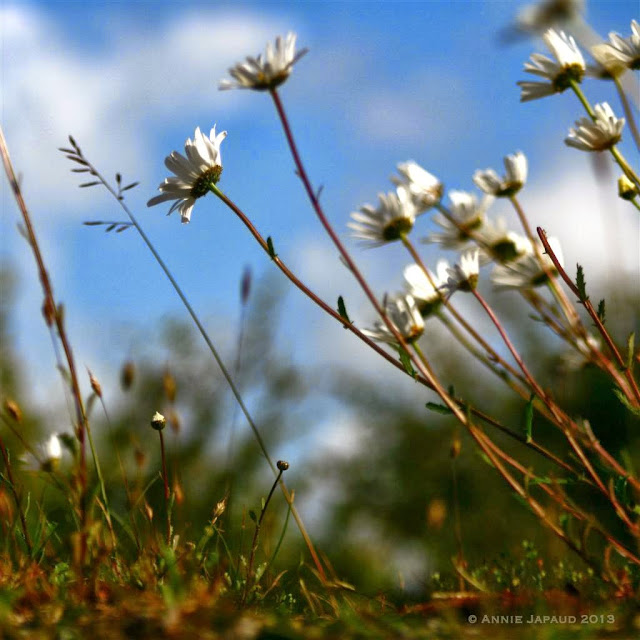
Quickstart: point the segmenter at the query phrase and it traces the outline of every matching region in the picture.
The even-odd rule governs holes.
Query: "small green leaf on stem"
[[[603,299],[598,303],[597,315],[602,324],[604,325],[606,320],[606,315],[605,300]]]
[[[633,406],[622,391],[618,388],[614,388],[613,390],[616,396],[623,405],[633,414],[640,417],[640,409]]]
[[[249,516],[251,520],[255,523],[257,523],[257,518],[256,513],[252,510],[249,511]]]
[[[525,408],[524,418],[524,422],[526,438],[526,442],[528,443],[532,442],[532,431],[534,411],[533,405],[535,394],[532,394]]]
[[[277,255],[274,248],[273,242],[271,236],[267,237],[267,244],[269,256],[273,259],[274,259],[278,256]]]
[[[577,271],[576,284],[579,294],[580,302],[585,302],[589,299],[586,293],[586,284],[584,276],[584,272],[583,267],[579,264],[577,264]]]
[[[626,368],[631,370],[633,364],[635,348],[635,333],[633,332],[628,336],[627,347],[628,352],[627,355],[627,359]]]
[[[339,314],[347,324],[353,324],[349,317],[346,308],[343,297],[339,295],[338,300],[338,305],[337,309]],[[347,328],[345,324],[345,329]]]
[[[409,354],[406,351],[402,346],[398,346],[398,349],[400,360],[405,370],[409,375],[415,379],[417,374],[415,370],[412,365]]]
[[[452,410],[444,405],[436,403],[431,402],[427,402],[425,406],[429,410],[442,415],[450,415],[452,412]]]

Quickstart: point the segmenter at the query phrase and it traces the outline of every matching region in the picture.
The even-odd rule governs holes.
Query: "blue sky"
[[[118,364],[133,354],[134,335],[159,328],[158,321],[167,316],[184,317],[180,303],[134,231],[114,237],[81,225],[82,220],[124,218],[101,190],[80,190],[67,162],[56,150],[72,132],[89,158],[108,176],[120,171],[128,181],[142,181],[127,199],[231,361],[238,306],[238,283],[246,264],[259,276],[272,267],[235,218],[211,197],[197,203],[190,226],[145,205],[167,173],[162,160],[173,149],[181,150],[197,125],[207,132],[214,123],[229,134],[222,146],[224,170],[220,187],[243,208],[263,234],[273,236],[279,254],[332,304],[343,293],[361,327],[371,321],[372,315],[320,231],[298,181],[269,97],[249,91],[218,92],[217,85],[227,68],[289,29],[299,34],[299,45],[310,48],[281,92],[310,175],[317,185],[324,184],[323,202],[331,220],[345,237],[349,213],[391,186],[389,180],[397,163],[413,158],[452,188],[472,189],[471,176],[476,168],[502,167],[502,156],[520,149],[530,158],[530,187],[524,200],[534,224],[541,222],[562,238],[566,254],[601,272],[590,281],[605,287],[610,264],[601,260],[602,210],[594,210],[589,158],[562,144],[568,128],[582,114],[576,100],[568,94],[521,105],[516,81],[523,79],[522,65],[534,51],[545,52],[540,40],[525,38],[506,46],[497,37],[524,2],[299,2],[295,3],[127,2],[2,2],[2,124],[45,252],[58,298],[65,303],[70,331],[80,361],[114,382]],[[20,282],[13,332],[30,371],[28,381],[49,380],[54,370],[49,340],[39,315],[40,299],[33,261],[16,230],[17,212],[3,180],[0,257],[17,270]],[[287,297],[282,339],[302,361],[337,362],[348,352],[366,367],[385,367],[293,291]],[[396,246],[363,252],[351,244],[379,293],[400,288],[405,256]],[[588,2],[587,20],[602,37],[612,30],[628,35],[630,19],[637,17],[637,1]],[[617,267],[637,274],[637,214],[616,211]],[[610,85],[590,82],[586,90],[593,102],[607,99],[620,110]],[[425,216],[416,231],[422,236],[430,227]],[[437,252],[425,247],[426,261],[433,262]],[[571,219],[566,213],[568,204],[578,209]]]

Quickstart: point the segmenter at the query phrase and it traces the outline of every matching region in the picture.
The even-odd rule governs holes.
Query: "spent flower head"
[[[525,63],[524,68],[526,72],[545,78],[546,82],[521,81],[517,83],[521,88],[521,102],[533,100],[564,91],[571,86],[571,82],[581,82],[586,69],[583,57],[573,37],[566,34],[562,31],[558,32],[551,28],[544,34],[543,39],[556,60],[535,52],[531,57],[531,62]]]
[[[491,278],[496,290],[521,289],[531,289],[545,284],[548,280],[547,272],[555,275],[557,271],[550,257],[545,253],[542,244],[538,243],[545,269],[541,264],[530,243],[525,255],[516,260],[496,266],[492,273]],[[561,265],[563,264],[563,257],[558,238],[549,238],[548,242]]]
[[[526,156],[519,151],[512,155],[509,155],[504,158],[504,163],[506,172],[504,178],[500,178],[493,169],[480,170],[476,171],[473,177],[474,183],[485,193],[498,197],[510,197],[516,194],[526,184],[528,169]]]
[[[420,338],[424,330],[424,322],[415,300],[411,295],[399,294],[387,300],[384,309],[386,316],[406,342],[413,342]],[[393,333],[382,320],[377,320],[372,330],[363,329],[364,334],[377,341],[397,346],[398,342]]]
[[[565,140],[565,144],[580,150],[591,152],[603,151],[611,148],[620,141],[625,123],[625,119],[616,117],[609,104],[605,102],[594,106],[595,118],[583,117],[575,122],[576,129],[570,128],[568,136]]]
[[[448,270],[449,266],[447,260],[440,260],[437,265],[436,275],[429,270],[430,279],[425,272],[418,264],[411,264],[404,269],[404,276],[408,292],[414,299],[422,316],[426,317],[432,314],[440,305],[442,301],[442,295],[439,290],[446,284],[448,277]]]
[[[226,131],[216,134],[215,124],[208,137],[201,132],[199,126],[195,131],[194,140],[188,139],[185,144],[185,156],[174,150],[165,160],[166,167],[176,175],[166,179],[158,187],[162,194],[154,197],[148,201],[147,206],[150,207],[171,200],[175,201],[169,210],[169,214],[178,209],[183,223],[189,223],[194,204],[197,199],[207,194],[211,187],[217,183],[222,171],[222,163],[220,149],[221,143],[227,135]]]
[[[245,61],[237,64],[229,69],[229,73],[235,81],[224,79],[219,83],[219,89],[223,90],[235,88],[261,90],[271,90],[283,83],[289,77],[293,66],[308,50],[304,49],[296,53],[295,46],[297,35],[290,31],[284,39],[278,35],[274,46],[271,42],[267,43],[264,55],[260,54],[256,57],[248,56]]]
[[[445,248],[458,250],[464,249],[469,243],[477,231],[481,228],[485,221],[485,213],[493,201],[493,197],[485,195],[480,202],[475,195],[464,191],[451,190],[449,194],[451,205],[448,217],[440,213],[433,217],[433,221],[442,228],[442,232],[430,234],[425,241],[440,244]]]
[[[628,69],[636,70],[640,69],[640,25],[636,20],[632,20],[631,25],[631,36],[626,39],[614,32],[609,32],[609,42],[595,45],[591,48],[591,52],[596,61],[612,76],[617,76],[622,74]]]
[[[407,189],[418,212],[422,213],[438,203],[441,199],[443,194],[444,188],[442,184],[437,178],[413,161],[398,164],[397,168],[400,175],[391,177],[392,182]]]
[[[410,232],[415,222],[416,210],[407,188],[400,187],[394,192],[382,193],[378,194],[380,203],[377,208],[369,204],[362,205],[359,212],[352,212],[351,217],[353,222],[348,223],[348,227],[353,231],[352,235],[372,247],[379,246],[400,239],[402,235]]]
[[[448,276],[447,282],[443,287],[450,295],[459,290],[467,292],[473,291],[477,286],[479,275],[479,249],[475,248],[461,254],[459,262],[447,270]]]

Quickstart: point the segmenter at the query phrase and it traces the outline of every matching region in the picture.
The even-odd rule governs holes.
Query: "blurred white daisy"
[[[530,246],[529,251],[523,256],[517,260],[502,264],[496,266],[492,273],[491,278],[496,290],[521,289],[529,289],[545,284],[548,279],[547,274],[541,265],[536,254]],[[551,274],[556,274],[557,270],[549,256],[545,254],[542,244],[538,243],[545,267]],[[563,257],[558,238],[549,238],[549,243],[559,262],[563,266]]]
[[[545,0],[531,5],[527,5],[520,10],[516,17],[516,24],[517,28],[524,31],[537,33],[542,32],[561,23],[570,21],[579,16],[584,10],[585,0]]]
[[[293,66],[308,50],[304,49],[296,53],[295,46],[297,34],[289,32],[284,39],[278,35],[274,46],[269,42],[266,46],[265,53],[255,57],[247,56],[246,61],[237,64],[229,70],[229,74],[234,78],[235,82],[224,78],[219,84],[219,89],[223,90],[235,88],[261,90],[268,90],[273,89],[281,84],[289,77]]]
[[[476,248],[463,253],[460,257],[460,261],[451,268],[447,269],[448,277],[447,283],[443,287],[450,295],[459,290],[469,292],[474,290],[477,286],[479,275],[479,250]]]
[[[528,169],[526,156],[522,152],[518,151],[513,155],[509,155],[504,158],[504,162],[506,173],[504,178],[500,178],[493,169],[480,170],[476,171],[473,177],[474,183],[484,192],[491,195],[499,197],[509,197],[514,195],[526,184]]]
[[[515,232],[508,229],[504,218],[500,217],[495,223],[487,219],[483,225],[478,231],[475,238],[480,248],[480,264],[483,265],[493,261],[501,263],[512,261],[524,255],[530,250],[531,246],[527,238]]]
[[[626,39],[614,32],[609,32],[609,42],[595,45],[591,48],[591,52],[596,61],[612,75],[617,76],[629,69],[636,70],[640,69],[640,25],[636,20],[632,20],[631,25],[632,35]]]
[[[176,175],[166,179],[158,187],[162,194],[149,200],[146,206],[150,207],[168,201],[175,200],[168,213],[179,210],[182,223],[190,222],[191,212],[196,200],[209,192],[211,185],[218,183],[222,170],[222,163],[220,151],[220,144],[227,135],[226,131],[216,134],[215,125],[211,130],[209,137],[201,133],[200,128],[196,128],[193,142],[189,137],[185,144],[185,156],[174,150],[165,160],[165,166]]]
[[[413,342],[420,338],[424,330],[424,321],[412,296],[404,294],[399,294],[387,300],[384,308],[385,314],[406,342]],[[394,335],[382,320],[377,320],[371,330],[363,329],[363,333],[374,340],[393,345],[399,344]]]
[[[348,223],[348,227],[353,231],[353,236],[363,241],[363,243],[372,247],[379,246],[400,239],[401,235],[409,233],[413,227],[416,215],[416,210],[407,189],[400,187],[394,192],[383,193],[377,194],[380,202],[377,208],[367,204],[360,207],[360,211],[351,213],[352,222]]]
[[[450,218],[442,214],[433,215],[433,221],[442,228],[442,232],[430,234],[425,241],[440,244],[445,248],[458,250],[464,249],[469,243],[473,236],[481,227],[485,220],[485,214],[488,208],[493,201],[493,197],[485,195],[480,202],[474,194],[463,191],[451,190],[448,195],[451,201]]]
[[[593,359],[592,351],[600,351],[602,345],[601,340],[588,334],[586,340],[579,338],[572,344],[572,349],[568,350],[560,356],[561,364],[564,369],[570,371],[578,370],[590,363]]]
[[[422,268],[416,264],[411,264],[404,269],[404,276],[408,292],[414,299],[422,316],[426,317],[435,311],[440,305],[442,301],[442,294],[440,290],[448,280],[448,270],[449,266],[447,260],[440,260],[437,265],[437,273],[435,274],[429,270],[430,279]]]
[[[625,118],[617,118],[607,102],[594,106],[595,120],[588,117],[582,117],[575,122],[576,128],[571,128],[565,142],[569,146],[585,151],[593,152],[602,151],[609,149],[620,141],[625,122]]]
[[[405,187],[409,192],[418,213],[424,212],[439,202],[443,194],[443,185],[439,180],[416,163],[412,161],[396,165],[400,176],[392,176],[391,179],[396,185]]]
[[[20,456],[20,460],[25,464],[27,469],[33,471],[40,470],[50,472],[55,470],[58,466],[62,458],[62,448],[60,440],[57,434],[52,434],[47,440],[38,444],[34,453],[26,452]]]
[[[556,60],[536,53],[531,56],[531,62],[525,63],[524,68],[526,72],[542,77],[546,82],[521,81],[517,83],[522,89],[520,100],[523,102],[540,98],[565,91],[570,85],[571,81],[580,82],[586,69],[583,57],[573,37],[561,32],[550,29],[544,34],[543,39]]]

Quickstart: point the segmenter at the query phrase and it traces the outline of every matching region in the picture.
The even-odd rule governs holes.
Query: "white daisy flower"
[[[550,29],[544,34],[543,39],[556,60],[536,53],[531,56],[531,62],[525,63],[524,68],[526,72],[539,76],[547,80],[546,82],[521,81],[517,83],[521,88],[521,102],[529,101],[565,91],[570,85],[571,79],[579,83],[582,79],[586,69],[583,57],[573,37],[561,32]]]
[[[608,103],[605,102],[594,106],[595,120],[585,116],[576,121],[576,128],[570,128],[568,136],[565,140],[565,144],[583,151],[595,152],[609,149],[620,141],[625,119],[616,117]]]
[[[452,267],[447,269],[448,277],[447,283],[443,287],[450,295],[459,290],[469,292],[474,290],[477,286],[479,275],[479,249],[475,248],[463,253],[460,257],[460,262]]]
[[[400,187],[395,192],[383,193],[378,194],[380,205],[376,208],[368,204],[361,206],[360,211],[351,213],[352,222],[348,223],[348,227],[353,231],[353,236],[363,241],[363,243],[372,247],[379,246],[399,239],[402,235],[410,232],[415,222],[416,210],[407,189]]]
[[[501,263],[512,261],[524,255],[531,250],[531,245],[527,238],[508,229],[504,218],[499,217],[494,224],[491,220],[486,220],[483,226],[479,229],[474,238],[480,247],[480,264],[483,265],[493,261]]]
[[[400,294],[387,300],[384,311],[388,318],[406,342],[413,342],[420,338],[424,330],[424,322],[416,303],[411,295]],[[397,346],[397,341],[394,335],[382,320],[377,320],[372,330],[363,329],[363,333],[374,340]]]
[[[528,252],[517,260],[502,264],[496,266],[492,273],[491,278],[496,290],[521,289],[528,289],[543,285],[547,282],[547,274],[541,265],[536,254],[530,246]],[[557,271],[550,257],[545,253],[542,244],[538,243],[544,264],[550,273],[556,275]],[[558,238],[549,238],[548,242],[561,265],[563,265],[563,257]]]
[[[236,82],[226,79],[219,82],[219,89],[223,90],[235,88],[261,90],[271,90],[283,83],[289,77],[293,66],[308,50],[304,49],[296,53],[295,46],[297,35],[289,31],[284,40],[279,35],[276,39],[274,47],[271,43],[267,43],[264,55],[260,54],[256,58],[248,56],[245,61],[237,64],[228,70],[230,74]]]
[[[408,292],[414,299],[422,316],[426,317],[435,311],[440,305],[442,301],[442,295],[439,290],[445,285],[448,280],[448,270],[449,266],[447,260],[440,260],[437,265],[437,275],[429,270],[429,274],[431,278],[427,277],[423,269],[416,264],[411,264],[404,269],[404,276]]]
[[[425,241],[440,244],[445,248],[457,250],[464,249],[469,243],[473,236],[484,224],[486,211],[493,201],[493,197],[485,195],[480,202],[474,194],[463,191],[451,190],[448,195],[451,201],[450,218],[441,214],[434,215],[432,220],[442,228],[443,232],[430,234]]]
[[[504,158],[504,162],[506,173],[505,178],[500,178],[493,169],[481,170],[476,171],[473,177],[474,183],[485,193],[498,197],[509,197],[514,195],[523,187],[526,182],[528,169],[526,156],[522,152],[518,151],[513,155],[509,155]]]
[[[396,165],[399,173],[400,177],[392,176],[391,181],[398,186],[403,186],[408,190],[418,213],[422,213],[439,202],[443,194],[443,185],[439,180],[416,163],[412,161]]]
[[[612,75],[617,76],[629,69],[636,70],[640,69],[640,25],[636,20],[632,20],[631,25],[632,35],[627,39],[614,32],[609,32],[609,38],[610,42],[596,45],[591,48],[591,52],[596,61]]]
[[[149,200],[146,206],[150,207],[168,201],[175,200],[169,211],[169,214],[178,209],[183,223],[189,223],[191,212],[196,200],[209,192],[211,184],[217,184],[222,170],[222,164],[220,150],[220,144],[227,135],[226,131],[216,134],[215,125],[211,130],[209,137],[201,133],[199,127],[195,131],[194,140],[188,139],[185,144],[185,156],[174,150],[165,160],[166,167],[175,174],[159,185],[159,190],[164,193]]]
[[[58,466],[62,458],[62,448],[60,440],[57,434],[52,434],[47,440],[38,444],[36,448],[37,452],[31,453],[25,453],[20,456],[20,460],[25,464],[27,469],[31,471],[45,471],[50,472],[55,470]]]

